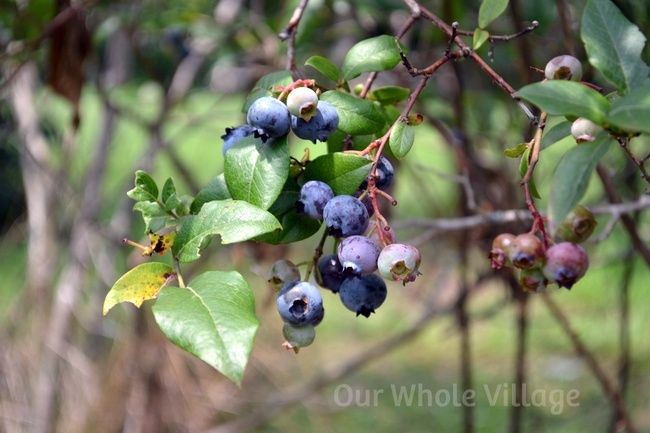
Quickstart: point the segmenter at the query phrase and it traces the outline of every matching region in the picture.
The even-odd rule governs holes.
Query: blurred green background
[[[326,318],[317,329],[316,343],[297,354],[282,348],[282,325],[267,278],[270,266],[278,257],[300,262],[312,256],[321,234],[290,246],[222,245],[215,239],[199,261],[183,268],[186,281],[206,270],[237,270],[244,275],[255,295],[260,327],[241,389],[167,340],[154,324],[148,301],[140,311],[131,305],[119,305],[104,318],[100,312],[104,296],[120,275],[143,260],[138,251],[121,244],[124,237],[145,243],[144,225],[127,197],[136,169],[148,170],[160,185],[171,175],[180,193],[192,196],[224,169],[220,138],[225,128],[243,123],[242,103],[257,77],[285,67],[287,46],[277,38],[299,2],[225,1],[48,2],[36,1],[0,5],[3,76],[0,104],[0,230],[0,323],[0,432],[292,432],[497,431],[546,432],[615,431],[612,403],[539,294],[522,299],[508,283],[508,271],[492,272],[486,254],[495,235],[504,231],[525,232],[529,221],[448,231],[425,228],[430,220],[525,207],[518,181],[519,161],[506,158],[501,152],[531,138],[533,131],[517,105],[468,59],[448,65],[435,74],[414,109],[426,118],[416,130],[414,150],[396,165],[396,179],[391,192],[399,204],[385,211],[401,242],[416,244],[423,254],[422,275],[413,285],[390,284],[387,302],[371,318],[355,317],[331,293],[324,293]],[[623,399],[637,431],[650,431],[650,352],[645,322],[650,312],[650,268],[634,250],[620,222],[607,234],[611,214],[603,213],[588,251],[591,262],[588,274],[570,292],[552,287],[546,290]],[[606,87],[607,83],[588,65],[578,33],[583,2],[511,0],[506,12],[489,27],[492,34],[513,34],[537,19],[540,28],[522,38],[495,44],[491,59],[486,46],[477,52],[516,89],[541,77],[528,67],[543,68],[548,59],[568,51],[582,59],[587,80]],[[396,33],[409,14],[404,2],[386,0],[353,1],[310,1],[298,29],[294,54],[299,71],[309,77],[313,70],[302,65],[312,55],[324,55],[339,65],[351,45],[370,36]],[[89,33],[63,41],[93,46],[83,60],[78,129],[74,128],[75,105],[52,90],[56,29],[51,22],[72,7]],[[447,40],[437,28],[421,20],[404,37],[411,63],[424,68],[442,56]],[[502,397],[515,386],[521,302],[526,302],[525,378],[529,399],[535,390],[547,396],[547,404],[518,411]],[[603,161],[623,200],[633,202],[648,188],[620,149],[611,149]],[[429,10],[469,31],[474,30],[480,1],[422,1]],[[567,139],[544,152],[534,176],[545,208],[552,173],[561,155],[575,143]],[[650,7],[645,1],[616,1],[626,16],[648,35]],[[477,403],[470,411],[444,402],[445,392],[462,394],[463,378],[470,379]],[[379,76],[378,83],[414,88],[417,81],[400,66]],[[598,208],[608,204],[601,184],[595,175],[583,203]],[[327,146],[293,139],[292,155],[300,160],[306,147],[313,157],[327,152]],[[650,239],[649,213],[632,214],[637,232],[647,247]],[[577,389],[577,407],[559,406],[548,399]],[[454,303],[465,289],[468,326],[464,332]],[[632,141],[632,150],[642,157],[650,152],[650,140],[644,135]],[[415,386],[413,404],[397,404],[393,393]],[[470,183],[477,206],[470,210],[459,178]],[[82,49],[58,52],[70,66]],[[498,402],[490,405],[489,394],[500,391]]]

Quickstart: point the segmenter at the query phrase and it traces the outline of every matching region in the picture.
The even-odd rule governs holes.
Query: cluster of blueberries
[[[389,227],[381,226],[384,231],[381,235],[376,222],[372,219],[374,208],[367,195],[362,194],[368,186],[365,180],[355,195],[335,195],[332,189],[325,182],[310,180],[301,187],[299,199],[296,203],[296,212],[323,221],[329,234],[338,240],[337,253],[320,256],[315,271],[316,282],[321,287],[339,295],[341,301],[346,308],[367,318],[381,306],[387,297],[387,286],[383,279],[374,272],[378,271],[386,279],[405,282],[414,281],[419,274],[420,254],[414,246],[395,243],[395,234]],[[277,297],[277,310],[285,323],[283,331],[286,340],[285,346],[296,351],[312,343],[315,336],[314,327],[322,321],[324,314],[323,301],[319,288],[307,281],[301,281],[301,275],[296,265],[286,260],[280,260],[272,266],[270,282],[279,290]],[[390,162],[381,156],[374,176],[376,187],[387,188],[391,185],[394,173]]]
[[[513,267],[519,270],[519,283],[524,291],[540,292],[553,283],[570,290],[575,283],[585,275],[589,265],[589,259],[585,250],[578,244],[585,241],[593,233],[596,223],[592,213],[584,206],[578,204],[558,228],[558,236],[561,241],[546,249],[542,240],[532,233],[527,233],[516,235],[509,233],[502,233],[494,239],[488,258],[492,259],[492,268]]]
[[[252,135],[265,143],[286,136],[291,129],[299,138],[312,141],[326,141],[330,134],[338,128],[339,118],[338,112],[335,107],[327,102],[319,100],[316,92],[307,87],[298,87],[289,92],[286,99],[286,104],[279,99],[269,96],[260,97],[254,101],[247,111],[247,124],[226,129],[226,134],[221,137],[224,141],[222,150],[224,155],[230,147],[245,137]]]

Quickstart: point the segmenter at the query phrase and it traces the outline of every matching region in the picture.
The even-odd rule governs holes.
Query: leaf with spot
[[[103,307],[103,315],[107,314],[111,308],[120,303],[125,302],[129,302],[139,308],[144,301],[156,298],[159,291],[174,278],[172,267],[164,263],[156,262],[149,262],[137,266],[126,273],[115,283],[106,296]]]

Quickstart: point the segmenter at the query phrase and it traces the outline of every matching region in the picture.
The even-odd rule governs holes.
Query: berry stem
[[[174,257],[173,262],[173,264],[174,272],[178,281],[178,284],[180,288],[184,288],[186,287],[184,282],[180,268],[180,263],[178,257]]]
[[[325,229],[321,238],[316,248],[315,249],[313,257],[311,261],[307,265],[307,269],[305,275],[304,281],[308,281],[310,277],[311,273],[316,266],[320,258],[323,254],[323,247],[328,235],[327,229]]]
[[[616,138],[621,147],[625,152],[631,161],[637,166],[641,173],[641,177],[650,185],[650,175],[645,167],[645,162],[648,158],[649,155],[644,158],[640,160],[636,157],[629,147],[629,138]]]

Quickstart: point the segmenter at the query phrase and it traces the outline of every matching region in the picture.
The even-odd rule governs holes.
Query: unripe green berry
[[[582,65],[578,59],[569,55],[561,55],[550,60],[545,67],[545,75],[548,80],[561,80],[580,81],[582,77]]]
[[[571,132],[577,143],[588,142],[594,141],[596,136],[603,128],[590,120],[585,118],[578,118],[572,123],[571,128]]]
[[[500,269],[505,266],[508,267],[512,266],[512,262],[510,259],[512,245],[516,235],[509,233],[502,233],[494,239],[490,253],[489,252],[488,257],[492,262],[492,268],[496,269]]]
[[[516,236],[512,243],[510,254],[510,258],[514,266],[519,269],[529,269],[543,264],[545,253],[544,246],[542,242],[538,237],[531,233],[525,233]]]
[[[557,232],[558,236],[565,241],[576,243],[581,243],[588,239],[592,234],[597,224],[597,222],[589,209],[581,205],[577,205],[567,216],[560,225]]]
[[[278,291],[287,283],[299,281],[301,280],[300,272],[297,266],[292,262],[281,258],[272,265],[269,273],[270,275],[268,281]]]
[[[548,280],[545,276],[540,268],[532,268],[530,269],[524,269],[520,271],[519,276],[519,283],[522,288],[523,292],[541,292],[546,288],[548,284]]]
[[[282,345],[288,349],[286,350],[292,349],[297,354],[302,347],[306,347],[312,344],[315,338],[315,329],[313,325],[299,326],[294,326],[285,322],[283,329],[283,335],[286,340]]]

